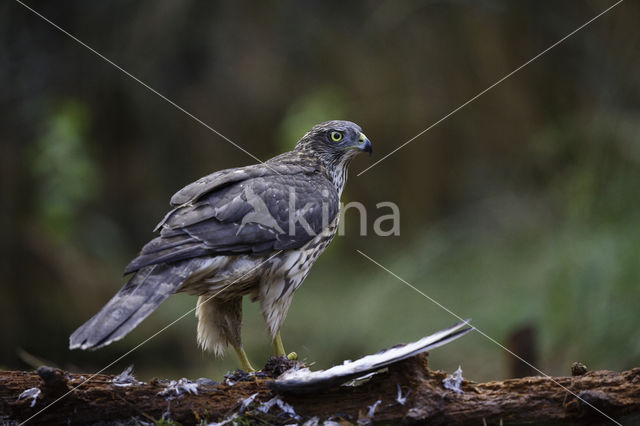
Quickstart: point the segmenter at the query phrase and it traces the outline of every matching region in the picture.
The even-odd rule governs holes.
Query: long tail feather
[[[132,330],[149,315],[165,300],[178,289],[197,267],[196,262],[182,262],[172,265],[163,264],[148,266],[137,271],[115,296],[95,315],[73,333],[70,337],[70,349],[96,349],[107,345],[122,338]]]
[[[472,320],[468,319],[450,327],[423,338],[415,342],[381,351],[375,354],[366,356],[355,361],[349,361],[326,370],[311,371],[307,368],[287,371],[276,380],[268,383],[269,387],[277,391],[304,393],[318,391],[342,384],[349,380],[360,377],[379,370],[385,367],[423,352],[437,348],[454,340],[473,330],[473,328],[466,328]]]

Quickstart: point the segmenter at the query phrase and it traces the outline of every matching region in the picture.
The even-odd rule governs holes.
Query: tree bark
[[[625,416],[638,416],[640,412],[640,368],[622,372],[594,371],[573,377],[531,377],[483,383],[462,381],[461,393],[447,389],[442,385],[447,373],[427,369],[426,355],[419,355],[391,366],[385,371],[356,386],[340,386],[327,391],[305,394],[277,394],[267,385],[279,371],[251,376],[238,372],[223,383],[206,382],[192,383],[187,381],[179,383],[154,379],[147,383],[136,381],[131,375],[126,378],[100,374],[71,392],[89,376],[69,373],[43,366],[36,372],[0,371],[0,422],[10,424],[25,421],[58,398],[62,398],[30,420],[30,424],[56,423],[89,424],[102,421],[150,423],[165,420],[188,424],[223,421],[232,418],[238,422],[278,424],[319,420],[345,421],[349,423],[396,423],[463,424],[548,422],[571,423],[612,423],[608,416],[618,421]],[[578,398],[559,385],[574,393]]]

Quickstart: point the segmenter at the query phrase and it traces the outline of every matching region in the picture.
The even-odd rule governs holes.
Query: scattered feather
[[[377,400],[374,404],[368,406],[368,410],[366,415],[360,411],[359,413],[359,417],[356,423],[361,426],[367,426],[372,424],[375,413],[378,406],[383,401]]]
[[[260,392],[256,392],[256,393],[241,401],[240,402],[240,411],[244,410],[251,405],[259,393]]]
[[[297,420],[302,419],[295,411],[293,407],[289,404],[283,401],[277,396],[262,404],[258,407],[258,411],[264,413],[268,413],[275,404],[279,407],[282,412]]]
[[[461,385],[463,381],[461,365],[457,369],[453,374],[449,375],[443,380],[443,384],[446,389],[454,391],[456,393],[463,393],[463,390],[461,389]]]
[[[177,381],[172,380],[167,384],[164,390],[157,394],[161,396],[170,395],[175,392],[175,396],[182,396],[186,393],[197,395],[198,393],[198,384],[191,381],[185,378],[182,378]]]
[[[133,365],[130,365],[121,373],[115,377],[112,382],[116,386],[121,387],[125,387],[133,385],[136,385],[140,383],[135,378],[132,373]]]
[[[402,392],[402,390],[399,384],[397,384],[397,396],[396,400],[399,404],[404,405],[406,404],[407,398],[411,391],[412,390],[408,390],[406,394],[403,397]]]
[[[375,403],[368,407],[369,409],[367,416],[368,417],[372,419],[374,416],[375,411],[378,406],[382,401],[381,400],[377,400]]]
[[[18,398],[19,400],[27,398],[32,398],[32,400],[30,404],[30,407],[34,407],[35,404],[37,400],[37,397],[40,395],[41,391],[39,388],[35,387],[26,390],[21,393]]]
[[[277,399],[278,401],[278,397],[275,397],[270,400],[262,404],[258,407],[258,411],[262,412],[263,413],[268,413],[273,406],[274,404],[275,406]]]

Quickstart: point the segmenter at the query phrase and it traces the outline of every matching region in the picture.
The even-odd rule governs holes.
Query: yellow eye
[[[343,136],[342,133],[334,131],[332,132],[331,133],[331,139],[335,142],[337,142],[341,140]]]

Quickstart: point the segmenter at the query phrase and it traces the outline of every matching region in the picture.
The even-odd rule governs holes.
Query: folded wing
[[[160,235],[143,247],[139,256],[126,267],[125,273],[134,272],[146,266],[163,263],[171,263],[195,257],[242,254],[266,254],[274,251],[299,248],[309,241],[338,215],[339,197],[333,184],[320,173],[311,173],[299,167],[292,169],[280,169],[286,173],[277,174],[267,169],[259,168],[257,173],[247,178],[247,171],[243,168],[218,176],[212,175],[188,186],[174,195],[171,202],[185,202],[172,210],[159,224]]]

